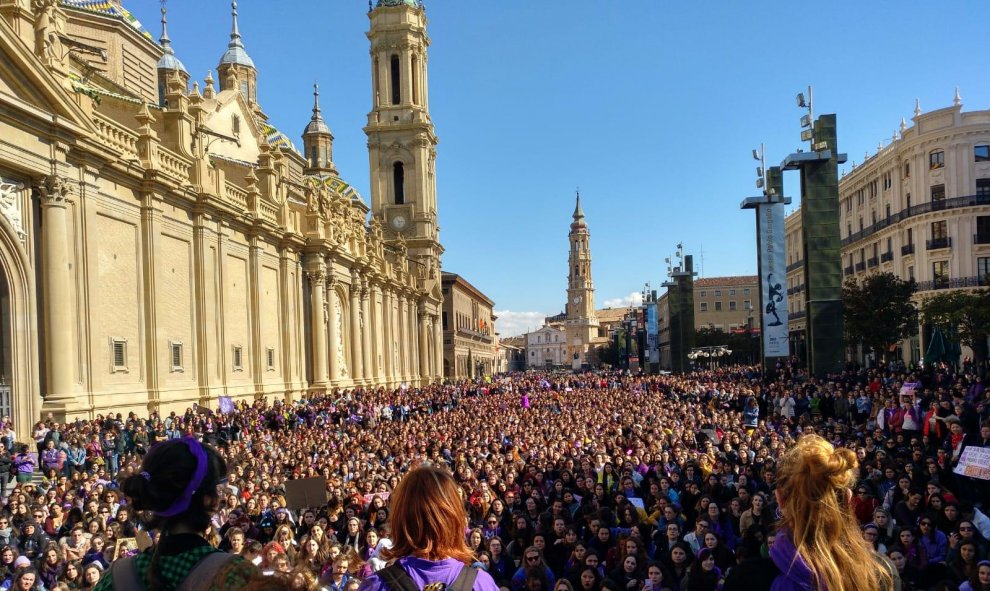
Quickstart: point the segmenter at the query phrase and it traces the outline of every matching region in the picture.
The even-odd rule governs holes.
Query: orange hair
[[[420,466],[408,472],[398,484],[390,497],[391,507],[390,515],[392,547],[381,552],[386,560],[407,556],[414,556],[431,560],[454,558],[468,565],[474,561],[473,553],[467,545],[465,537],[468,521],[458,486],[449,473],[432,466]]]
[[[878,591],[892,588],[892,575],[888,566],[865,540],[849,503],[850,488],[856,484],[858,461],[854,452],[846,448],[834,448],[829,442],[817,435],[805,435],[783,456],[778,467],[776,492],[782,514],[780,525],[790,533],[796,550],[816,576],[820,587],[829,591]],[[873,564],[873,568],[864,576],[863,567]]]

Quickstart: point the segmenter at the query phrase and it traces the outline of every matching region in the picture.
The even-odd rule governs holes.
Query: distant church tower
[[[425,8],[416,0],[378,0],[375,8],[369,12],[372,68],[373,104],[365,131],[368,137],[371,184],[371,212],[396,234],[404,238],[410,254],[426,263],[437,258],[443,251],[439,238],[435,170],[437,137],[429,113],[427,51],[430,41],[426,31],[427,22]]]
[[[570,251],[568,261],[569,265],[566,314],[567,351],[573,368],[578,369],[584,364],[591,364],[591,341],[598,336],[598,321],[595,314],[594,291],[591,268],[590,234],[588,230],[578,193],[569,235]]]

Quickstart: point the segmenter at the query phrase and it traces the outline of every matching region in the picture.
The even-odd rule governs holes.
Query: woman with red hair
[[[417,591],[421,589],[460,591],[498,591],[498,587],[488,573],[471,567],[476,557],[466,544],[465,538],[468,522],[461,491],[449,472],[427,465],[414,468],[399,482],[391,496],[391,538],[393,546],[382,551],[383,558],[393,561],[391,565],[368,577],[361,585],[360,591]]]

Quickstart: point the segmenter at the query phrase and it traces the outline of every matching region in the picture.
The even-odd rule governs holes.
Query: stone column
[[[42,276],[45,304],[47,392],[45,399],[46,405],[65,406],[73,397],[73,386],[75,370],[73,335],[71,272],[69,268],[70,254],[68,239],[68,186],[62,178],[53,175],[45,178],[37,188],[42,208],[41,238],[43,259]]]
[[[379,320],[378,325],[382,335],[382,362],[383,382],[390,385],[394,380],[394,376],[392,358],[393,353],[392,338],[392,317],[391,313],[390,292],[386,285],[381,289],[382,307],[382,314]]]
[[[373,383],[375,376],[372,355],[372,328],[370,310],[370,298],[371,290],[367,279],[362,279],[361,286],[361,315],[362,337],[362,365],[364,372],[363,374],[367,383]]]
[[[440,316],[435,315],[433,318],[434,344],[434,351],[432,351],[436,361],[434,373],[436,378],[441,378],[445,377],[443,371],[443,344],[442,325]]]
[[[364,375],[363,371],[362,356],[362,324],[361,309],[360,286],[360,277],[356,270],[352,270],[350,290],[350,318],[351,340],[351,376],[356,384],[363,380]]]
[[[428,340],[428,319],[425,307],[425,303],[421,301],[418,305],[418,333],[419,370],[420,378],[424,381],[429,381],[430,373],[429,369]]]
[[[371,318],[372,357],[373,375],[378,385],[384,384],[384,375],[383,366],[384,362],[383,347],[384,340],[383,335],[383,324],[382,320],[383,310],[383,298],[381,286],[377,283],[371,285]]]
[[[326,348],[327,336],[327,311],[325,305],[325,292],[326,270],[321,260],[317,265],[307,270],[305,274],[310,283],[310,294],[312,315],[313,321],[311,326],[313,376],[313,382],[312,386],[320,388],[327,386],[328,379],[327,368],[327,352]]]
[[[407,311],[405,294],[400,290],[397,294],[398,305],[396,313],[396,340],[398,343],[398,365],[396,374],[401,383],[409,380],[408,364],[407,329],[407,325],[405,320]]]
[[[419,376],[419,343],[418,339],[416,303],[415,299],[411,298],[408,301],[408,312],[407,317],[409,334],[408,341],[410,354],[409,367],[410,376],[412,380],[418,380]]]
[[[326,281],[327,317],[326,322],[329,345],[329,376],[332,385],[336,385],[340,379],[340,369],[339,365],[340,347],[340,338],[338,334],[337,316],[339,304],[336,289],[337,281],[332,271],[328,271]]]

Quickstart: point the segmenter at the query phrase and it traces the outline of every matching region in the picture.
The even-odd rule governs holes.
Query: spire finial
[[[960,91],[958,86],[955,87],[954,103],[953,101],[954,106],[961,106],[962,102]]]
[[[160,39],[160,43],[167,53],[171,51],[170,44],[170,40],[167,33],[167,17],[166,0],[161,0],[161,17],[162,33]]]
[[[313,117],[316,118],[320,117],[319,94],[319,88],[318,83],[314,83],[314,98]]]
[[[903,137],[903,134],[907,129],[906,119],[903,116],[900,125],[900,131]]]
[[[915,107],[914,112],[915,117],[921,116],[922,112],[920,105],[920,98],[916,98],[916,103]]]
[[[573,215],[573,219],[576,221],[584,218],[584,214],[581,205],[579,187],[576,190],[576,206]]]
[[[231,2],[232,10],[232,29],[230,46],[232,47],[241,45],[238,24],[237,2],[235,0]]]

